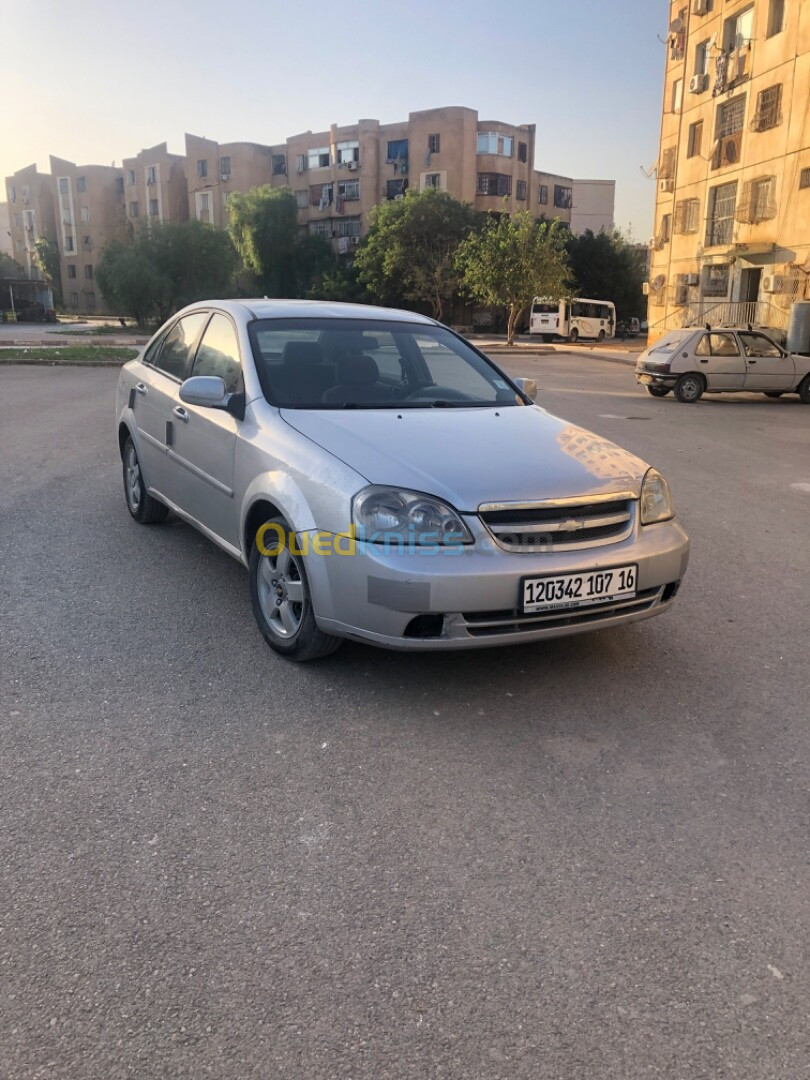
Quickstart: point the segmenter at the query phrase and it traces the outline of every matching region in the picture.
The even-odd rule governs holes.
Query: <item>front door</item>
[[[203,526],[232,545],[239,546],[238,524],[233,492],[235,448],[240,421],[224,410],[185,404],[179,400],[173,412],[173,441],[171,456],[175,464],[175,481],[177,485],[177,504]],[[215,313],[208,324],[199,343],[191,372],[192,376],[219,376],[224,380],[228,393],[240,393],[243,389],[242,374],[237,334],[230,320],[222,313]]]
[[[742,390],[745,377],[745,362],[735,335],[730,332],[706,332],[695,347],[696,368],[706,377],[708,390]]]
[[[759,296],[759,291],[762,274],[762,268],[746,268],[741,271],[740,278],[740,301],[744,303],[757,303]]]
[[[740,332],[738,336],[742,344],[746,365],[746,372],[744,388],[751,391],[772,391],[789,390],[794,388],[796,379],[793,359],[765,335],[757,332]]]

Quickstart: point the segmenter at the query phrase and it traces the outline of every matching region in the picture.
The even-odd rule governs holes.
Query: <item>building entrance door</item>
[[[741,271],[740,284],[740,302],[745,303],[756,303],[759,298],[759,291],[761,278],[763,272],[761,268],[746,268]]]

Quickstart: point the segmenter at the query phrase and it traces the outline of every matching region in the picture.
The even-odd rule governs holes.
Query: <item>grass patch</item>
[[[27,347],[20,346],[0,348],[0,363],[10,363],[87,365],[120,364],[137,357],[139,350],[127,347],[101,346],[85,346]]]
[[[101,326],[97,327],[75,326],[71,324],[64,324],[58,329],[47,330],[48,333],[67,334],[74,334],[84,336],[113,336],[120,337],[131,336],[150,337],[154,332],[154,328],[142,326],[128,325],[124,327],[120,326]]]

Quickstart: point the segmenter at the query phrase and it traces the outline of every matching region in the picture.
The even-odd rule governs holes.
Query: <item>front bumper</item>
[[[684,530],[674,521],[643,527],[636,525],[630,538],[614,544],[568,551],[509,553],[496,546],[477,519],[466,518],[476,543],[455,552],[446,550],[387,553],[374,545],[357,543],[355,555],[309,556],[306,562],[317,623],[325,632],[397,649],[416,650],[461,649],[535,641],[619,625],[658,615],[670,606],[688,564],[689,542]],[[631,563],[638,564],[637,596],[592,607],[524,615],[520,608],[520,582],[525,576],[598,570]],[[438,636],[412,636],[414,618],[434,614],[443,618],[430,620]]]
[[[647,372],[649,371],[636,370],[636,381],[641,385],[647,385],[673,387],[678,378],[678,374]]]

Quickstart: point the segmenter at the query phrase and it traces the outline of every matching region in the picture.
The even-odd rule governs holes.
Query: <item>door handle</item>
[[[189,413],[181,406],[176,406],[173,410],[173,415],[182,422],[187,423],[189,419]]]
[[[147,389],[146,385],[142,382],[138,382],[135,387],[136,390],[139,394],[144,395],[147,393]]]
[[[752,365],[756,364],[757,361],[753,359],[749,359],[748,362],[749,365]]]

